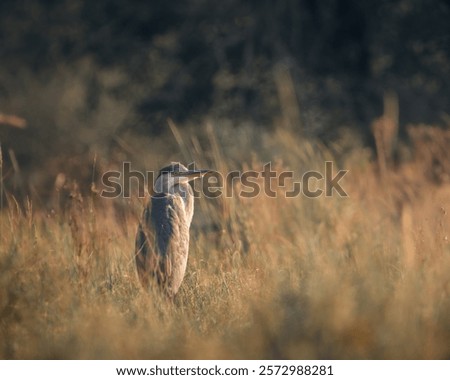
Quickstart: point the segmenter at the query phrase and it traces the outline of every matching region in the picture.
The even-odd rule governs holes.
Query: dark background
[[[372,145],[370,123],[383,112],[383,95],[388,91],[398,94],[400,113],[400,135],[408,123],[423,123],[444,126],[449,125],[450,84],[450,4],[443,0],[363,1],[346,0],[214,1],[198,0],[140,1],[99,0],[95,1],[67,0],[57,1],[1,0],[0,7],[0,112],[19,116],[27,121],[27,129],[10,128],[0,124],[0,140],[4,151],[12,150],[23,168],[56,157],[60,152],[83,155],[94,148],[106,156],[120,136],[159,136],[167,129],[167,117],[171,118],[180,126],[200,124],[205,118],[230,121],[237,128],[248,122],[258,128],[275,128],[280,112],[280,99],[277,90],[276,72],[287,72],[294,88],[300,111],[302,133],[330,142],[341,128],[349,128],[368,145]]]

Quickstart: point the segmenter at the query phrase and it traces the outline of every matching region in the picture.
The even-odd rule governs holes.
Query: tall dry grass
[[[191,234],[190,253],[186,277],[174,304],[167,302],[156,290],[144,291],[138,281],[134,264],[134,236],[142,207],[142,200],[102,200],[94,193],[86,197],[70,182],[58,189],[58,206],[52,213],[36,209],[32,203],[17,205],[10,193],[0,219],[0,357],[39,359],[73,358],[98,359],[203,359],[210,358],[233,359],[450,359],[450,258],[449,233],[450,189],[448,184],[433,182],[425,177],[423,168],[413,160],[395,169],[385,166],[381,178],[375,161],[365,149],[357,147],[337,157],[319,143],[306,140],[284,130],[263,134],[247,129],[232,133],[209,126],[200,137],[183,135],[172,122],[173,133],[179,133],[180,153],[159,157],[147,150],[136,148],[143,162],[152,163],[146,168],[156,170],[165,159],[195,160],[201,165],[225,172],[234,169],[252,169],[260,171],[265,162],[271,161],[277,171],[294,170],[298,177],[307,170],[324,170],[324,162],[331,159],[349,171],[342,184],[350,197],[284,198],[282,188],[277,188],[278,197],[198,199]],[[99,161],[105,170],[110,164]]]

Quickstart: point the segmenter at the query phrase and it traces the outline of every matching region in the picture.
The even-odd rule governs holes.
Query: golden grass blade
[[[9,115],[1,113],[0,114],[0,125],[3,124],[12,127],[23,129],[27,127],[27,123],[25,119],[15,115]]]
[[[179,130],[174,121],[170,118],[169,119],[168,117],[167,122],[172,133],[181,151],[183,158],[187,164],[188,163],[194,162],[193,156],[191,155],[190,150],[187,146],[183,139]]]

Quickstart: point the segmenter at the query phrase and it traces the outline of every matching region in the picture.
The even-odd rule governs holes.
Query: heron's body
[[[188,182],[208,171],[189,171],[180,164],[173,164],[161,170],[160,174],[155,184],[156,192],[151,202],[144,210],[142,220],[139,226],[136,238],[136,262],[139,277],[144,287],[149,286],[150,282],[155,281],[171,298],[177,293],[183,280],[187,264],[189,249],[189,230],[194,210],[194,198],[192,190]]]

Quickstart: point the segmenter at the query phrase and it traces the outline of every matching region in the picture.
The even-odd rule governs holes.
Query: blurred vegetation
[[[249,123],[258,129],[276,127],[283,112],[283,78],[287,76],[299,113],[292,126],[304,135],[317,136],[327,142],[338,138],[340,128],[347,127],[371,145],[370,123],[382,113],[383,94],[388,90],[398,94],[400,113],[400,136],[405,135],[403,127],[409,123],[448,124],[450,97],[449,3],[438,0],[367,1],[362,3],[354,0],[320,1],[229,1],[220,3],[202,0],[182,1],[136,1],[102,0],[91,2],[78,0],[46,1],[25,1],[5,0],[0,3],[0,113],[18,115],[28,122],[27,130],[8,129],[0,124],[0,139],[5,151],[12,149],[22,169],[37,169],[37,160],[43,164],[61,154],[79,156],[94,152],[107,155],[117,146],[117,138],[161,135],[167,128],[167,117],[172,118],[179,126],[199,124],[206,119],[228,120],[238,128]]]
[[[365,149],[361,148],[344,157],[343,166],[351,170],[341,183],[350,197],[285,198],[285,190],[274,181],[272,189],[279,195],[274,199],[261,195],[250,199],[238,196],[241,185],[234,181],[235,197],[196,200],[196,211],[191,229],[190,255],[185,279],[172,305],[156,288],[143,289],[138,280],[134,261],[134,237],[143,207],[141,198],[102,200],[96,193],[84,198],[75,184],[54,193],[67,206],[45,213],[29,201],[23,209],[8,196],[8,208],[0,216],[0,359],[448,359],[450,355],[450,286],[448,272],[450,265],[450,184],[439,185],[426,179],[428,160],[419,159],[393,170],[387,165],[382,177]],[[295,169],[296,179],[306,170],[323,170],[325,160],[334,160],[332,152],[320,143],[310,141],[280,129],[273,133],[263,132],[258,151],[249,162],[244,156],[249,142],[244,137],[233,145],[221,146],[211,126],[205,133],[210,141],[202,149],[190,143],[182,147],[197,161],[226,173],[236,167],[234,162],[245,160],[244,167],[260,171],[267,155],[279,152],[282,159],[272,164],[277,173]],[[432,146],[448,147],[449,135],[446,141],[436,131],[428,137],[438,139]],[[158,152],[142,150],[149,163],[160,160]],[[184,131],[180,131],[184,141],[188,141]]]
[[[26,71],[46,82],[62,64],[81,70],[82,60],[89,60],[93,66],[87,67],[90,87],[85,99],[87,111],[97,107],[99,94],[105,91],[127,100],[132,93],[139,111],[152,120],[169,116],[180,120],[213,110],[228,117],[236,112],[253,120],[271,120],[275,112],[272,71],[275,65],[283,63],[294,71],[299,94],[309,99],[309,90],[319,98],[317,106],[345,109],[347,121],[367,121],[377,113],[376,104],[365,100],[381,96],[384,90],[391,89],[405,96],[405,118],[431,118],[448,103],[449,42],[449,25],[450,7],[447,2],[438,0],[368,1],[363,3],[352,0],[324,1],[228,1],[219,5],[211,1],[134,1],[126,3],[117,0],[83,1],[5,1],[0,5],[2,70],[16,83]],[[3,95],[7,97],[17,90],[2,79]],[[104,71],[113,77],[105,84]],[[343,98],[350,98],[348,105],[342,104]],[[152,125],[152,131],[162,126]],[[417,111],[418,103],[425,104]],[[309,88],[315,80],[316,88]]]

